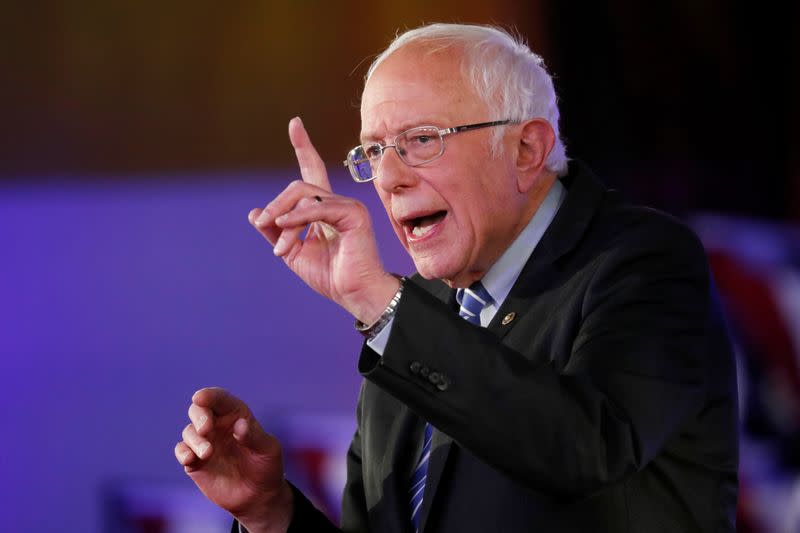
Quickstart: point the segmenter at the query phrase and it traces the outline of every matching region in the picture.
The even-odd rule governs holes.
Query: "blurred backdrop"
[[[433,21],[492,23],[515,29],[545,59],[556,79],[569,155],[585,160],[608,184],[620,188],[629,199],[672,212],[694,226],[706,244],[738,346],[743,433],[739,527],[742,532],[796,532],[800,526],[800,114],[800,54],[797,3],[761,3],[758,8],[720,0],[685,3],[612,0],[583,3],[531,0],[408,2],[130,1],[4,2],[0,19],[0,504],[0,531],[225,531],[228,518],[202,503],[172,456],[193,390],[210,384],[228,387],[249,402],[264,424],[287,442],[291,474],[334,517],[342,475],[340,458],[354,426],[353,411],[360,381],[354,365],[360,342],[348,315],[298,283],[245,220],[248,209],[265,203],[298,175],[286,134],[287,120],[299,114],[331,171],[335,190],[362,198],[373,212],[384,259],[391,271],[410,272],[412,267],[394,238],[371,188],[353,185],[339,163],[359,137],[358,99],[366,67],[398,31]]]

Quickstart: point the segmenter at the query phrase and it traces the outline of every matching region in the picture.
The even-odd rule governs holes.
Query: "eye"
[[[369,159],[373,159],[380,158],[383,152],[383,148],[380,144],[376,144],[366,145],[363,148],[365,156]]]
[[[423,146],[430,143],[434,141],[434,136],[428,133],[423,133],[419,133],[408,135],[407,139],[408,143],[412,145]]]

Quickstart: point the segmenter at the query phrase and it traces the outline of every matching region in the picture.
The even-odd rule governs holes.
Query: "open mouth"
[[[427,235],[444,219],[448,211],[442,210],[433,213],[417,217],[410,218],[403,221],[402,224],[405,229],[407,234],[413,239],[419,239]]]

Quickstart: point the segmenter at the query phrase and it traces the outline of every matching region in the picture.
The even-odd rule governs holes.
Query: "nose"
[[[378,176],[375,181],[377,186],[389,193],[394,193],[402,189],[414,186],[418,180],[415,170],[402,161],[398,153],[396,146],[390,146],[394,149],[384,151],[377,169],[376,170]]]

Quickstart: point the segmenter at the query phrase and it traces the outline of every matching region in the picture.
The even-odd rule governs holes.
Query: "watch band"
[[[367,325],[356,319],[355,324],[355,329],[361,333],[368,340],[373,339],[386,325],[391,320],[395,313],[401,297],[406,279],[407,278],[398,276],[400,285],[397,291],[389,303],[387,307],[374,323]]]

